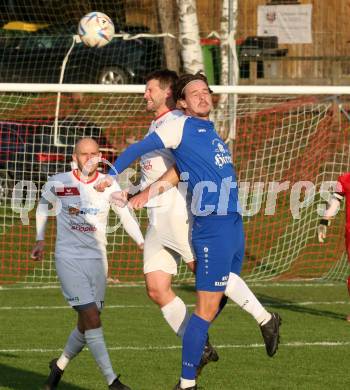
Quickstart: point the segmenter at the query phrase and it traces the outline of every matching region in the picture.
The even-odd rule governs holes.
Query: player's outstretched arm
[[[122,153],[119,156],[110,169],[107,175],[103,178],[98,181],[94,186],[95,190],[99,192],[104,192],[106,188],[110,187],[113,183],[116,178],[117,174],[122,172],[135,160],[142,155],[151,151],[164,148],[164,146],[161,140],[157,134],[151,134],[141,141],[130,146]]]
[[[119,207],[112,203],[111,202],[113,210],[117,213],[124,228],[127,233],[136,243],[139,247],[141,249],[143,248],[144,240],[144,238],[140,229],[138,221],[132,216],[130,211],[128,207]]]
[[[140,209],[144,207],[149,200],[166,191],[177,185],[179,181],[179,174],[175,164],[165,172],[157,181],[153,183],[138,194],[134,196],[129,199],[129,203],[132,207],[136,209]]]
[[[116,174],[120,174],[122,172],[134,161],[139,157],[145,154],[154,150],[161,149],[165,148],[164,144],[160,137],[154,132],[146,137],[142,140],[136,143],[131,145],[124,151],[119,155],[117,159],[114,163],[112,168],[108,172],[109,176],[116,176]]]
[[[320,221],[317,230],[318,240],[321,244],[325,241],[327,234],[327,230],[331,223],[331,219],[334,218],[337,213],[339,209],[340,204],[343,198],[343,195],[339,193],[334,193],[331,198],[330,200],[327,208],[324,215]]]

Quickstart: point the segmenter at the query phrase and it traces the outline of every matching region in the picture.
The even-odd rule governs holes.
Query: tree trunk
[[[177,0],[179,19],[179,34],[182,58],[184,71],[187,73],[195,73],[199,71],[204,71],[202,51],[201,49],[198,23],[196,9],[196,0]]]
[[[166,64],[167,68],[175,71],[179,72],[180,68],[179,53],[179,47],[177,37],[177,15],[174,0],[157,0],[158,14],[162,32],[167,33],[174,35],[174,38],[170,37],[164,37],[164,45]]]
[[[220,47],[221,53],[221,77],[220,79],[221,85],[228,85],[229,75],[229,52],[230,48],[228,38],[229,40],[229,34],[228,30],[229,26],[229,7],[228,0],[223,0],[222,7],[221,17],[220,22],[220,35],[221,43]]]
[[[235,37],[237,26],[238,4],[238,0],[223,0],[222,7],[220,30],[221,48],[221,85],[228,85],[230,84],[237,85],[239,80],[239,68],[236,50]],[[214,118],[217,131],[226,142],[228,142],[235,138],[236,109],[238,96],[236,95],[221,94],[215,111]],[[233,13],[232,27],[229,24],[229,1],[232,1],[231,5]],[[231,70],[229,66],[229,59],[231,62]],[[229,73],[230,69],[232,73],[231,78]],[[229,31],[230,27],[233,30]]]

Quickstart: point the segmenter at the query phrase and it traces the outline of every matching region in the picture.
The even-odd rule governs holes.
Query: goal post
[[[343,235],[345,223],[343,207],[330,227],[326,243],[319,244],[316,237],[317,225],[330,193],[339,175],[348,171],[350,166],[349,131],[350,87],[312,86],[213,86],[214,122],[224,140],[231,140],[233,160],[237,172],[240,198],[246,233],[246,251],[243,273],[246,280],[288,280],[303,279],[344,280],[348,272]],[[146,113],[143,97],[144,85],[26,84],[12,84],[0,84],[0,133],[1,137],[0,162],[0,283],[55,283],[57,279],[54,269],[53,247],[55,236],[54,223],[49,223],[45,259],[40,264],[30,260],[30,250],[35,238],[34,212],[42,185],[50,175],[70,169],[72,147],[81,136],[92,136],[99,141],[104,158],[111,162],[130,144],[144,137],[153,115]],[[108,236],[108,257],[111,277],[122,282],[142,281],[142,254],[122,229],[118,227],[118,220],[112,215],[109,223],[112,228]],[[191,280],[192,275],[182,263],[177,281]],[[148,222],[145,210],[136,213],[144,232]],[[128,180],[138,181],[139,169],[136,163]],[[232,136],[232,117],[235,118],[233,141]],[[235,96],[235,99],[219,99],[224,96]]]

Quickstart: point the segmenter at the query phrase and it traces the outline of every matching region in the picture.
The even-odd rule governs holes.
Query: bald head
[[[76,143],[73,154],[73,160],[77,164],[79,176],[84,176],[88,179],[95,175],[98,167],[98,164],[101,158],[101,154],[99,150],[99,145],[94,139],[90,138],[82,138]]]
[[[93,149],[95,148],[99,153],[99,146],[97,142],[92,138],[88,137],[83,138],[79,139],[75,145],[74,149],[74,153],[78,153],[82,150],[87,149]]]

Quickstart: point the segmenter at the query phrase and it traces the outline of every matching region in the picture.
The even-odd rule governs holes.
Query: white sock
[[[196,380],[193,380],[185,379],[181,377],[180,380],[180,385],[182,389],[184,389],[195,386],[196,382]]]
[[[271,314],[264,308],[244,281],[237,275],[230,272],[225,294],[227,296],[247,312],[251,314],[260,325],[263,325],[271,319]]]
[[[86,343],[89,349],[102,372],[105,377],[109,386],[114,381],[117,376],[113,370],[109,355],[105,344],[102,327],[96,329],[92,329],[85,331],[85,335]]]
[[[84,334],[81,333],[78,329],[79,328],[75,328],[71,333],[64,348],[63,352],[57,361],[57,366],[62,370],[64,370],[68,364],[70,360],[74,358],[84,347],[86,343]]]
[[[182,338],[184,334],[186,327],[190,317],[190,315],[184,302],[177,295],[173,300],[161,308],[164,317],[167,322],[177,335]]]

